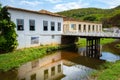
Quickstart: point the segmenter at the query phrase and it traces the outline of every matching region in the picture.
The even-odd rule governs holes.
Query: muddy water
[[[0,72],[0,80],[89,80],[89,74],[95,70],[99,69],[99,66],[105,62],[106,61],[114,62],[118,60],[120,60],[120,56],[112,53],[110,52],[102,52],[102,56],[98,59],[99,58],[93,58],[87,57],[83,55],[85,51],[85,48],[79,48],[77,52],[68,50],[52,52],[52,54],[47,55],[44,57],[40,59],[35,60],[27,63],[21,66],[16,70],[12,70],[7,72]]]

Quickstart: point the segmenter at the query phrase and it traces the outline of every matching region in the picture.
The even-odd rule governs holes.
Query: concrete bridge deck
[[[68,36],[72,36],[85,37],[93,37],[106,38],[111,38],[120,39],[120,33],[106,32],[66,32],[61,35]]]

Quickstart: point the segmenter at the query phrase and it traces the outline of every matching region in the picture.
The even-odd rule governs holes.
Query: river
[[[50,53],[44,57],[27,63],[21,66],[17,69],[6,72],[0,72],[0,80],[89,80],[89,74],[90,74],[94,71],[99,69],[100,65],[101,65],[107,61],[112,62],[116,62],[114,61],[120,60],[120,55],[115,54],[111,52],[100,51],[102,56],[98,58],[94,58],[88,57],[84,55],[85,53],[85,48],[78,48],[77,51],[67,50],[63,50]]]

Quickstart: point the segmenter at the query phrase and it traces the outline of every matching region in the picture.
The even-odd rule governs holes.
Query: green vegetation
[[[110,39],[104,38],[103,37],[100,41],[101,46],[102,45],[116,41],[114,40],[116,39],[108,38]],[[76,42],[77,45],[81,47],[85,47],[86,45],[86,39],[85,38],[81,38],[77,41],[79,42]]]
[[[120,48],[120,44],[116,44],[116,47],[119,48]]]
[[[17,35],[15,29],[15,25],[10,19],[10,14],[8,12],[6,7],[4,7],[2,8],[0,4],[0,53],[12,51],[16,48],[18,44],[16,39],[17,37]]]
[[[85,47],[86,45],[86,39],[85,38],[82,38],[78,39],[78,42],[75,43],[80,47]]]
[[[108,38],[102,38],[100,41],[100,42],[102,45],[113,42],[116,40],[111,38],[106,39]]]
[[[119,80],[120,78],[120,68],[119,70],[120,66],[120,61],[118,61],[114,63],[105,64],[104,68],[101,69],[101,70],[94,73],[93,73],[92,77],[97,78],[97,80]],[[106,68],[107,68],[107,69],[106,70]]]
[[[69,17],[70,18],[77,19],[78,20],[89,21],[98,22],[102,22],[104,27],[109,27],[116,26],[120,27],[120,6],[118,6],[116,7],[111,9],[107,9],[93,8],[86,8],[74,9],[66,11],[60,12],[58,12],[58,14]]]
[[[30,48],[21,50],[13,51],[15,52],[10,52],[6,54],[1,54],[0,57],[0,70],[5,71],[11,70],[12,68],[16,68],[23,64],[27,62],[41,57],[45,55],[45,54],[49,54],[47,53],[55,50],[61,49],[63,47],[57,46],[44,46],[42,47],[34,48]]]

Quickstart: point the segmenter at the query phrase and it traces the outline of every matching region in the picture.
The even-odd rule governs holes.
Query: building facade
[[[87,33],[98,32],[102,32],[102,24],[100,23],[95,23],[87,22],[77,21],[71,20],[73,21],[69,20],[65,20],[67,21],[64,21],[63,30],[64,34],[66,32],[78,32]]]
[[[63,30],[62,29],[63,21],[63,17],[59,15],[55,14],[52,13],[44,10],[40,11],[34,11],[28,10],[17,8],[11,7],[7,7],[8,9],[9,14],[10,12],[11,20],[15,23],[16,27],[15,30],[16,30],[18,37],[17,39],[19,44],[17,48],[20,49],[18,48],[23,48],[37,46],[42,45],[57,44],[61,44],[61,35]]]

